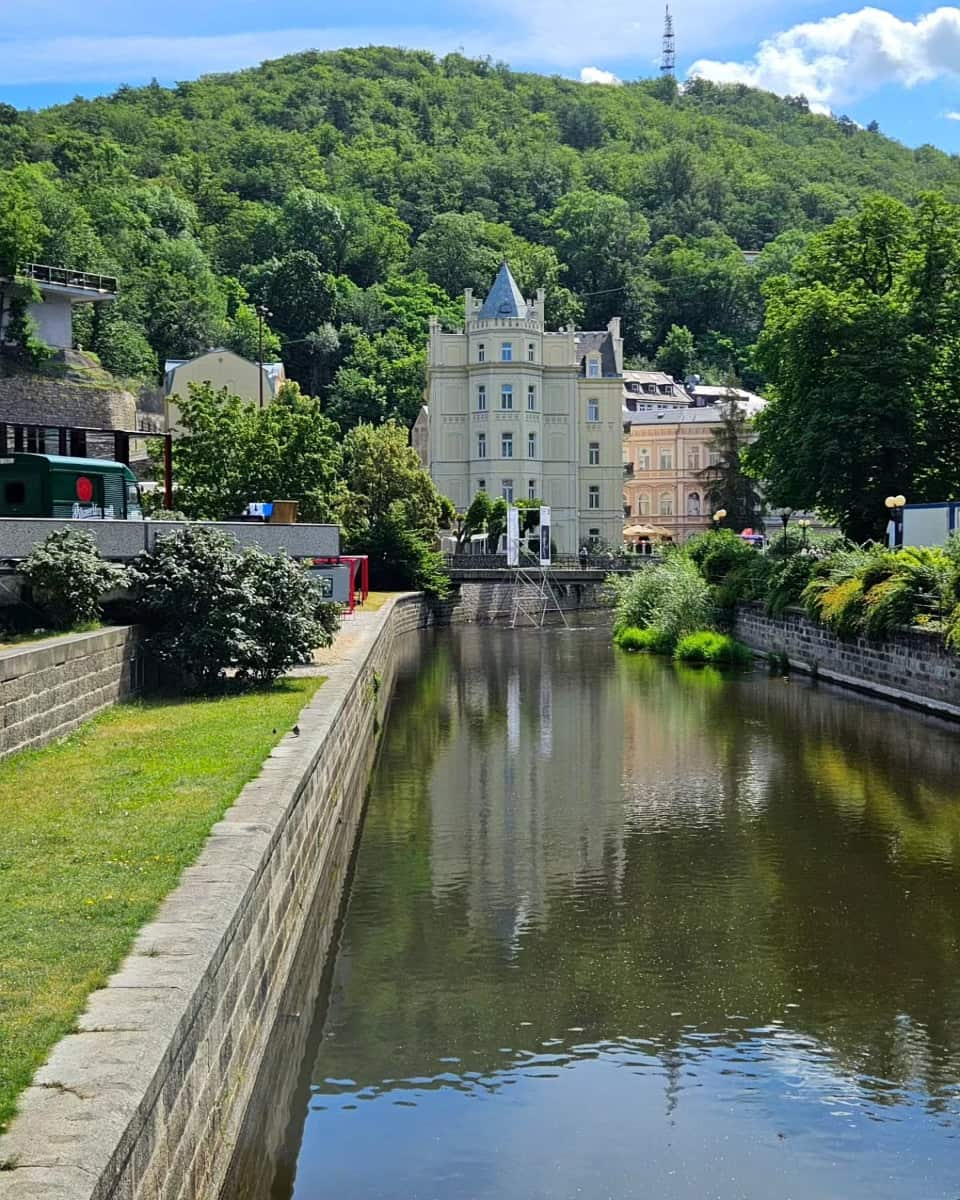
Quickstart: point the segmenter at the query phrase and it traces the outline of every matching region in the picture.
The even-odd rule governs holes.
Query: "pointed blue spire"
[[[516,318],[525,318],[527,314],[527,306],[506,261],[501,266],[490,290],[477,316],[481,319]]]

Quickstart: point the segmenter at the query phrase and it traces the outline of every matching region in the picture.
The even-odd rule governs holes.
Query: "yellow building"
[[[624,527],[650,524],[668,533],[676,543],[710,527],[711,508],[707,493],[710,485],[703,475],[706,468],[717,463],[718,457],[713,435],[720,425],[722,415],[719,407],[708,405],[703,407],[665,408],[657,410],[625,411],[623,455],[624,467]],[[725,396],[732,392],[745,414],[751,418],[765,403],[761,398],[741,390],[709,389]]]
[[[175,433],[179,432],[180,409],[176,399],[187,396],[190,383],[209,383],[217,392],[225,388],[231,393],[254,404],[259,404],[262,390],[263,406],[271,403],[280,387],[285,381],[283,363],[264,363],[262,371],[258,365],[227,349],[216,348],[189,360],[168,360],[165,365],[165,416],[166,428]]]

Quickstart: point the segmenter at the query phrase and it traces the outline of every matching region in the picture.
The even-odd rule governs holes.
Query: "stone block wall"
[[[67,734],[100,711],[137,692],[143,684],[144,659],[139,634],[134,627],[117,627],[52,639],[0,652],[0,758],[26,748],[40,746]]]
[[[113,388],[66,379],[49,378],[27,373],[0,375],[0,422],[54,426],[72,426],[130,430],[136,428],[136,400],[132,394],[119,388]]]
[[[780,618],[768,617],[760,603],[738,604],[734,626],[734,636],[757,650],[786,655],[797,668],[816,672],[822,678],[923,710],[952,717],[960,717],[960,657],[946,650],[937,635],[918,630],[903,630],[887,640],[875,641],[862,637],[847,641],[840,640],[825,627],[811,620],[801,610],[789,610]]]
[[[513,613],[515,586],[512,574],[504,572],[503,577],[479,581],[463,581],[456,586],[452,598],[438,611],[444,613],[447,621],[454,623],[482,624],[510,622]],[[556,582],[554,590],[561,608],[566,614],[610,608],[605,596],[603,583],[596,581],[574,582]],[[560,618],[551,604],[546,613],[551,623],[558,622]]]

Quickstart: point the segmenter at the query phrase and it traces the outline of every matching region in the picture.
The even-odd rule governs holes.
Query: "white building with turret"
[[[465,291],[465,327],[445,333],[436,317],[431,320],[428,356],[429,384],[429,467],[434,482],[459,510],[467,508],[479,490],[511,501],[534,498],[551,507],[553,538],[560,553],[575,553],[581,545],[599,541],[619,546],[622,532],[622,451],[623,348],[619,318],[611,319],[605,331],[547,330],[544,323],[545,292],[540,289],[535,300],[525,300],[505,262],[483,303]]]

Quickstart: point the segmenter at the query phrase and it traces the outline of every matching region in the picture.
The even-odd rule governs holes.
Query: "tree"
[[[749,438],[747,420],[734,396],[720,402],[721,421],[712,434],[712,449],[716,456],[716,462],[708,464],[699,474],[705,482],[707,498],[712,510],[727,510],[722,524],[738,532],[746,528],[763,528],[762,514],[763,503],[755,482],[746,472],[743,457]]]
[[[451,296],[456,296],[466,288],[471,288],[482,295],[492,282],[502,257],[500,251],[492,244],[486,221],[477,213],[462,213],[449,212],[438,215],[417,241],[410,257],[411,268],[423,271],[427,278]]]
[[[675,379],[682,382],[692,370],[695,350],[693,335],[685,326],[672,325],[664,341],[657,351],[655,360],[658,367],[669,374]]]

